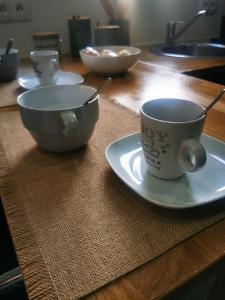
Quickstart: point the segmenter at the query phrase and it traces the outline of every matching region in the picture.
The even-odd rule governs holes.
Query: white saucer
[[[201,142],[204,146],[207,152],[207,164],[200,170],[193,173],[187,173],[178,179],[174,180],[165,180],[159,179],[151,175],[147,170],[146,164],[143,157],[140,141],[140,134],[136,133],[124,137],[111,143],[107,148],[105,154],[109,164],[117,175],[133,190],[148,201],[157,205],[169,208],[183,209],[202,205],[225,197],[225,143],[204,134],[202,135]]]
[[[84,82],[84,78],[78,74],[69,72],[59,71],[58,74],[58,78],[56,84],[56,85],[79,84]],[[32,89],[36,88],[41,87],[35,74],[31,74],[19,77],[18,80],[19,85],[25,89]]]

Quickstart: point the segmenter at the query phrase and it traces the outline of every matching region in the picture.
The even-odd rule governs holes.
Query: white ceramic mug
[[[39,81],[41,86],[47,85],[51,85],[56,83],[58,75],[59,63],[59,59],[58,52],[54,50],[40,50],[36,51],[33,51],[30,53],[30,57],[33,68],[34,71]]]
[[[197,117],[204,108],[201,106],[188,100],[168,98],[162,98],[148,101],[142,105],[140,112],[141,130],[141,140],[144,157],[150,173],[155,176],[164,179],[174,179],[179,177],[187,171],[193,172],[202,167],[206,161],[206,153],[203,147],[199,142],[199,139],[204,125],[205,117],[197,118]]]
[[[99,114],[98,95],[92,100],[86,104],[83,103],[92,96],[96,91],[96,89],[85,85],[59,85],[55,86],[51,85],[27,91],[18,96],[17,103],[19,107],[22,120],[24,125],[29,131],[39,146],[49,151],[58,152],[65,152],[75,150],[87,144],[94,130]]]

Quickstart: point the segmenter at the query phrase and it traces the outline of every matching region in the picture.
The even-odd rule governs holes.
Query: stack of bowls
[[[77,149],[87,144],[94,130],[99,114],[98,95],[92,100],[86,104],[84,104],[87,99],[96,92],[96,89],[83,85],[63,85],[59,86],[47,86],[28,91],[20,95],[17,99],[23,124],[28,129],[32,136],[39,146],[49,151],[56,152],[65,152]]]

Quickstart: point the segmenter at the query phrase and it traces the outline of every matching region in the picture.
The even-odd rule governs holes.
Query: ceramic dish
[[[203,134],[201,138],[201,142],[207,151],[207,161],[205,166],[201,169],[193,173],[187,173],[181,177],[175,180],[165,180],[159,179],[151,175],[147,170],[146,164],[143,158],[139,132],[124,137],[111,143],[107,148],[105,153],[109,164],[116,174],[133,190],[148,201],[162,207],[178,209],[184,209],[199,206],[225,197],[225,143],[215,139],[207,135]]]
[[[120,52],[121,51],[129,51],[129,55],[119,56],[114,57],[108,56],[101,56],[103,55],[95,56],[88,53],[87,53],[86,49],[82,49],[80,52],[80,56],[84,64],[91,70],[98,73],[105,74],[115,74],[123,72],[125,72],[134,65],[137,61],[140,55],[141,51],[139,48],[124,46],[100,46],[92,48],[100,53],[104,50],[112,51],[116,53]]]
[[[84,82],[84,81],[83,77],[78,74],[69,72],[59,71],[58,78],[56,84],[57,85],[63,85],[80,84]],[[31,74],[19,77],[18,80],[19,85],[25,89],[32,89],[36,88],[41,87],[41,86],[38,81],[38,79],[34,73],[32,74]]]
[[[86,105],[83,104],[96,92],[96,89],[85,85],[66,85],[54,85],[46,86],[30,90],[20,94],[17,98],[17,102],[24,127],[28,130],[38,145],[46,150],[54,152],[66,152],[75,150],[87,144],[94,130],[99,114],[98,95]]]

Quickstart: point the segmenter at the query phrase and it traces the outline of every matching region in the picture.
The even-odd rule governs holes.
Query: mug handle
[[[50,60],[51,65],[52,64],[54,72],[57,72],[58,70],[58,63],[57,59],[53,58]]]
[[[63,132],[64,136],[78,136],[80,132],[79,125],[76,115],[72,110],[68,110],[66,111],[62,111],[60,114],[62,120],[64,125],[64,129]]]
[[[193,172],[205,165],[206,161],[206,152],[204,148],[199,142],[194,139],[186,139],[182,141],[179,151],[178,156],[178,160],[180,164],[186,171]]]

